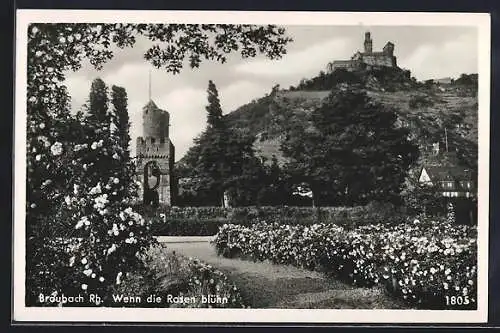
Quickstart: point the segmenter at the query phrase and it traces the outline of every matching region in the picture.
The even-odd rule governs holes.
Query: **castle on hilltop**
[[[170,117],[167,111],[159,109],[151,99],[143,108],[143,125],[142,129],[143,133],[143,137],[138,137],[136,141],[136,175],[137,179],[141,184],[140,195],[142,195],[144,204],[147,205],[151,204],[156,205],[160,203],[172,206],[172,198],[176,188],[172,172],[174,165],[174,146],[169,138],[169,123]]]
[[[328,71],[332,73],[335,69],[342,68],[350,71],[362,69],[370,69],[374,67],[397,67],[396,57],[394,55],[394,44],[390,42],[387,42],[382,51],[377,52],[373,52],[372,47],[373,43],[370,32],[365,32],[364,48],[364,52],[357,51],[349,60],[336,60],[328,64]]]

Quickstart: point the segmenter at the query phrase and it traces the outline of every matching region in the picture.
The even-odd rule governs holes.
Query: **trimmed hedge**
[[[215,235],[221,226],[228,223],[249,226],[260,222],[294,225],[311,225],[317,223],[337,224],[349,230],[358,226],[376,223],[391,224],[398,224],[404,221],[405,217],[392,206],[381,204],[371,204],[366,206],[350,207],[322,207],[318,208],[308,207],[270,207],[239,207],[233,208],[211,207],[183,207],[161,208],[151,214],[146,214],[146,219],[153,219],[152,231],[155,236],[167,235],[174,236],[208,236]]]
[[[227,223],[226,220],[216,219],[206,219],[202,220],[198,219],[173,219],[169,218],[165,221],[158,217],[155,217],[152,228],[153,235],[158,236],[214,236],[222,226]]]
[[[301,220],[303,224],[305,219],[312,223],[341,221],[347,219],[357,219],[364,218],[368,213],[370,216],[370,221],[388,218],[396,213],[396,209],[389,204],[380,204],[374,203],[365,206],[345,207],[294,207],[288,206],[236,207],[232,208],[212,207],[174,207],[161,209],[169,218],[176,219],[224,219],[227,221],[249,221],[257,219],[265,220],[271,222],[279,222],[285,220]]]

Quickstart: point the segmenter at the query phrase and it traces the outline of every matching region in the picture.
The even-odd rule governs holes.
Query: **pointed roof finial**
[[[149,101],[151,101],[151,70],[149,70],[149,81],[148,90],[149,88],[148,92],[149,96],[147,97],[149,97]]]

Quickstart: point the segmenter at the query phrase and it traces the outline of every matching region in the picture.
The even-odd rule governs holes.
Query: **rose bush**
[[[181,256],[159,246],[153,246],[142,258],[144,269],[134,272],[127,273],[122,284],[114,286],[114,293],[139,296],[144,300],[151,294],[162,297],[163,301],[159,303],[148,304],[143,302],[139,304],[128,304],[134,307],[183,307],[204,308],[208,307],[221,308],[244,308],[245,304],[239,290],[235,284],[230,281],[224,273],[210,265],[196,259]],[[189,298],[194,297],[197,302],[173,304],[165,302],[167,295],[180,296]],[[227,303],[203,303],[201,295],[215,295],[227,299]],[[112,306],[122,306],[113,303],[112,298],[108,297],[103,305]]]
[[[360,286],[373,286],[378,284],[384,286],[388,292],[403,299],[413,306],[434,309],[450,308],[454,306],[461,309],[475,308],[477,300],[477,266],[476,229],[472,227],[453,225],[446,221],[416,221],[391,226],[380,224],[362,226],[351,230],[335,225],[327,224],[301,225],[257,224],[249,227],[238,225],[226,224],[220,229],[213,242],[219,254],[229,257],[242,256],[257,260],[268,260],[280,264],[289,264],[310,269],[318,269]],[[461,297],[461,304],[449,304],[450,297]]]
[[[151,242],[148,223],[130,208],[131,196],[135,191],[131,176],[132,170],[127,151],[123,151],[128,133],[120,138],[116,132],[122,130],[129,121],[116,113],[108,113],[105,90],[94,89],[97,93],[89,101],[92,117],[74,114],[65,81],[68,72],[80,69],[85,59],[98,70],[113,57],[113,49],[134,46],[137,36],[143,36],[155,43],[144,52],[145,58],[156,67],[171,73],[179,73],[188,58],[190,68],[198,67],[203,59],[225,62],[227,54],[238,51],[242,57],[253,57],[261,53],[271,59],[280,58],[290,38],[285,36],[285,29],[274,26],[230,25],[123,24],[59,23],[33,23],[27,28],[26,159],[26,305],[33,305],[38,295],[64,291],[92,292],[106,290],[117,284],[126,272],[136,270],[141,264],[137,258]],[[122,106],[127,99],[122,90],[113,91]],[[70,247],[66,244],[73,242],[78,244]]]

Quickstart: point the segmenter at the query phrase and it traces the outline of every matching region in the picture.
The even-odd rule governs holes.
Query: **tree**
[[[433,79],[427,79],[429,80],[425,80],[424,83],[424,87],[427,89],[431,89],[434,85],[435,83]]]
[[[108,97],[108,89],[106,85],[102,79],[98,78],[92,82],[89,97],[89,107],[88,111],[89,115],[88,119],[96,124],[105,124],[108,120],[109,115],[108,112],[108,106],[109,102]]]
[[[130,152],[129,148],[130,138],[129,132],[130,126],[128,110],[127,103],[127,93],[124,87],[112,86],[112,103],[116,117],[117,134],[120,140],[120,146],[123,151],[123,157],[126,161],[130,159]]]
[[[287,166],[288,171],[297,184],[304,182],[308,184],[312,192],[314,204],[364,204],[372,200],[398,201],[401,187],[410,166],[418,157],[418,147],[408,140],[408,129],[395,127],[397,116],[394,111],[372,101],[363,90],[352,89],[334,90],[323,105],[312,113],[308,122],[296,123],[291,126],[281,147],[284,154],[292,159]]]
[[[207,126],[212,128],[221,130],[224,125],[223,120],[222,121],[223,115],[217,89],[215,85],[211,79],[209,81],[207,92],[208,96],[208,105],[206,106],[207,116]]]
[[[286,182],[285,175],[278,162],[277,156],[273,154],[269,165],[263,162],[263,180],[259,189],[258,194],[257,203],[261,205],[271,205],[269,206],[283,205],[286,201],[288,196],[288,192],[286,188]]]
[[[218,94],[215,84],[210,80],[208,88],[207,123],[207,127],[200,137],[194,140],[194,144],[186,155],[185,161],[191,170],[189,178],[193,181],[193,191],[203,196],[214,198],[215,204],[224,206],[224,194],[231,194],[232,204],[241,205],[254,201],[256,191],[248,191],[256,185],[256,180],[261,173],[259,162],[254,156],[253,145],[255,137],[229,127],[226,118],[222,116]]]
[[[77,191],[87,188],[98,190],[99,186],[110,186],[106,193],[94,194],[96,199],[102,194],[113,194],[114,190],[123,187],[123,182],[109,184],[109,172],[97,177],[81,177],[89,174],[87,169],[100,159],[106,160],[111,153],[111,159],[120,151],[118,142],[113,138],[106,139],[106,129],[94,127],[95,131],[101,131],[102,138],[85,146],[81,139],[90,140],[87,134],[94,135],[85,115],[72,116],[69,107],[69,97],[64,83],[66,71],[80,69],[84,60],[88,60],[98,70],[111,58],[116,50],[133,46],[138,36],[147,37],[153,44],[145,53],[145,58],[155,66],[172,73],[178,73],[187,59],[191,68],[198,67],[203,59],[224,62],[229,53],[239,52],[242,57],[251,57],[261,53],[272,59],[280,58],[285,52],[285,46],[291,39],[285,36],[284,29],[275,26],[231,25],[127,24],[53,24],[41,23],[28,26],[27,65],[27,119],[26,232],[26,295],[28,304],[40,293],[69,292],[71,286],[79,290],[90,290],[90,285],[76,279],[89,272],[85,265],[76,267],[73,256],[69,254],[66,241],[69,236],[65,231],[91,226],[94,221],[79,214],[88,213],[97,223],[108,216],[96,216],[88,211],[94,206],[87,206],[83,209],[66,209],[67,201],[72,205],[80,204],[91,199]],[[130,238],[109,238],[108,232],[115,234],[116,229],[105,230],[109,220],[99,228],[101,244],[93,249],[90,242],[87,246],[74,248],[79,254],[106,260],[109,255],[115,256],[121,261],[118,267],[124,275],[138,263],[139,258],[131,252],[116,251],[116,248],[133,249],[129,242]],[[124,203],[118,206],[118,200],[109,198],[111,210],[122,222],[137,227],[137,232],[146,230],[143,219]],[[102,207],[104,200],[98,200],[97,207],[104,212],[107,207]],[[110,125],[115,124],[116,116],[110,113]],[[104,283],[112,285],[118,280],[110,278]],[[100,251],[106,248],[113,249],[108,255]],[[84,164],[82,159],[91,157],[95,159]],[[93,143],[101,147],[92,148]],[[120,237],[125,236],[119,229]]]
[[[437,184],[421,184],[414,175],[409,175],[404,182],[401,194],[408,215],[412,215],[437,216],[445,214],[446,199],[442,194],[441,190]]]

